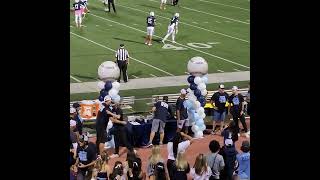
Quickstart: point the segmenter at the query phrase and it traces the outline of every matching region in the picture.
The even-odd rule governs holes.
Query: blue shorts
[[[222,113],[218,111],[214,110],[213,120],[216,121],[220,122],[223,121],[224,121],[226,115],[226,111],[222,112]]]

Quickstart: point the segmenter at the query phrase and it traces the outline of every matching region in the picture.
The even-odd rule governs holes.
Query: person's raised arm
[[[190,141],[190,143],[191,145],[194,141],[194,139],[190,136],[184,133],[185,132],[180,132],[181,136],[185,137],[186,139]]]

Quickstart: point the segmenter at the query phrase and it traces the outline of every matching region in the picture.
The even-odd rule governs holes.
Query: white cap
[[[70,127],[76,126],[77,123],[75,122],[77,121],[71,120],[70,121]]]
[[[111,97],[108,95],[104,97],[104,101],[108,101],[111,100]]]
[[[237,86],[233,86],[232,89],[233,90],[238,90],[238,87]]]
[[[150,12],[150,16],[154,16],[154,12]]]
[[[76,109],[72,107],[70,109],[70,114],[72,114],[76,112]]]
[[[179,13],[175,13],[175,16],[178,17],[179,17]]]
[[[220,89],[224,89],[226,87],[222,84],[220,84],[219,87]]]
[[[181,89],[180,93],[181,91],[181,94],[187,94],[187,91],[185,89]]]
[[[233,143],[232,139],[226,139],[225,141],[225,145],[228,146],[233,145]]]

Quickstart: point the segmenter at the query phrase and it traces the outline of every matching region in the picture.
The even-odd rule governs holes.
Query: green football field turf
[[[131,57],[128,72],[129,78],[141,78],[159,76],[184,75],[186,71],[187,61],[194,56],[200,56],[207,60],[209,67],[209,73],[229,72],[240,71],[248,71],[250,67],[250,2],[246,0],[180,0],[179,7],[175,7],[168,5],[166,10],[159,10],[160,0],[115,0],[116,6],[117,14],[104,12],[104,6],[100,0],[88,0],[91,13],[87,14],[83,22],[84,27],[81,31],[75,27],[74,16],[73,12],[70,13],[70,74],[70,83],[78,82],[97,81],[97,69],[100,64],[107,60],[114,60],[114,51],[118,48],[120,43],[124,43]],[[170,19],[176,12],[180,13],[179,31],[176,37],[176,45],[166,40],[166,46],[160,42],[161,38],[165,36]],[[143,43],[146,35],[146,18],[150,11],[154,11],[157,24],[155,28],[155,34],[153,44],[151,48]],[[171,41],[171,36],[167,39]]]

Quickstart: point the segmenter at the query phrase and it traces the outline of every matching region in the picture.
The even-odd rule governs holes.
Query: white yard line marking
[[[149,74],[154,77],[159,77],[153,74]]]
[[[97,28],[99,25],[96,25]]]
[[[213,16],[219,17],[225,19],[226,19],[237,22],[250,25],[250,23],[243,21],[235,19],[222,16],[206,12],[201,11],[194,9],[186,7],[180,6],[182,8],[197,12]]]
[[[135,24],[132,25],[137,26],[138,24],[133,23]]]
[[[83,82],[78,79],[70,75],[70,79],[71,78],[76,81],[80,83]]]
[[[79,35],[72,32],[69,32],[73,35],[79,37],[92,43],[104,48],[114,52],[116,52],[116,50],[115,50],[103,45],[91,40]],[[144,62],[140,60],[136,59],[132,57],[129,57],[133,60],[148,66],[160,71],[168,75],[173,76],[174,76],[174,75],[168,72],[154,66],[150,64]]]
[[[191,23],[198,24],[197,22],[193,22]]]
[[[239,38],[235,37],[222,33],[214,31],[204,28],[190,24],[182,22],[178,22],[181,24],[182,24],[196,28],[210,32],[221,35],[227,37],[234,39],[236,39],[247,43],[251,43],[247,40],[246,40]],[[142,10],[126,6],[121,5],[117,5],[128,9],[130,9],[144,13],[150,13],[148,12],[142,11]],[[171,18],[164,17],[159,15],[155,15],[158,17],[165,18],[163,19],[168,19],[170,20]],[[221,22],[215,21],[219,23]],[[159,24],[161,23],[156,23]]]
[[[235,64],[239,66],[244,67],[248,69],[250,69],[250,67],[244,65],[227,59],[220,57],[216,55],[205,52],[188,46],[181,44],[176,42],[175,44],[177,44],[186,48],[193,49],[191,50],[197,51],[210,56],[215,57],[222,60],[230,63]],[[103,19],[107,21],[112,22],[119,25],[130,28],[131,29],[141,32],[145,34],[145,31],[143,31],[139,29],[123,24],[106,18],[96,15],[92,13],[90,13],[90,15]],[[155,35],[153,36],[155,37],[162,38],[162,37]],[[172,42],[171,40],[167,40],[167,41]]]
[[[240,72],[241,70],[233,68],[235,69],[233,70]]]
[[[131,75],[135,78],[140,78],[134,75]]]
[[[218,69],[217,71],[220,72],[225,72],[223,71]]]
[[[216,21],[217,23],[221,23],[222,22]]]
[[[182,8],[197,12],[209,15],[218,17],[222,18],[227,19],[241,23],[247,24],[251,24],[243,21],[242,21],[226,17],[218,15],[205,12],[194,9],[187,7],[183,6],[179,6]],[[153,0],[149,0],[151,1],[159,3],[160,2]]]
[[[212,2],[213,1],[200,0],[200,1],[209,3],[216,4],[228,7],[231,7],[244,10],[247,11],[249,11],[250,13],[250,9],[240,8],[242,7],[228,5],[220,3]]]
[[[207,42],[207,44],[212,44],[210,45],[216,44],[220,44],[220,42]]]

